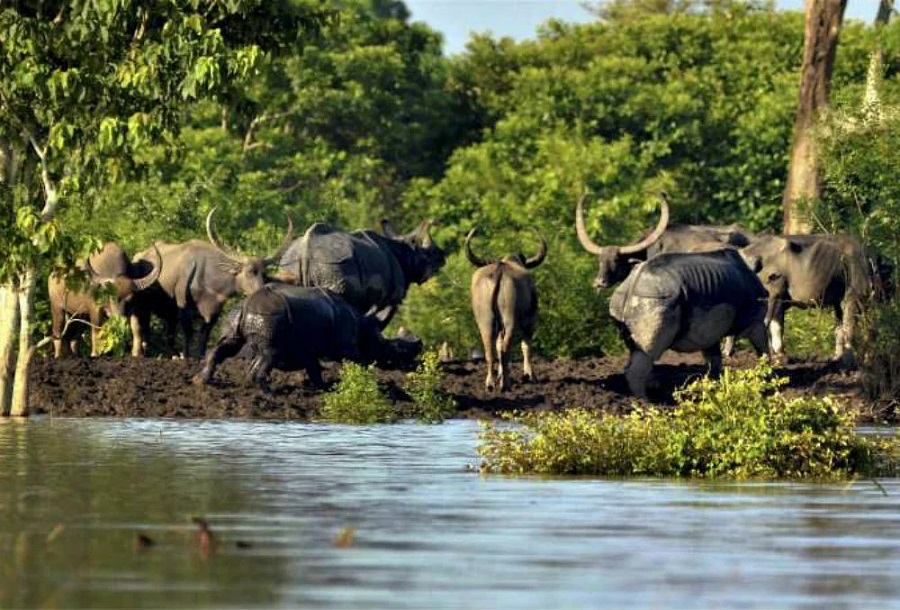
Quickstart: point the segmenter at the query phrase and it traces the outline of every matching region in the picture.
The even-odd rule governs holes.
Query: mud
[[[308,386],[304,372],[274,372],[267,390],[246,383],[247,362],[236,358],[221,365],[211,385],[197,387],[189,382],[199,367],[198,360],[144,359],[102,357],[94,359],[73,357],[59,360],[41,359],[33,362],[31,404],[32,413],[44,413],[56,416],[239,418],[298,420],[314,418],[322,402],[323,393]],[[535,360],[536,383],[520,383],[521,367],[515,362],[512,389],[504,395],[484,392],[484,364],[477,362],[451,362],[444,365],[444,388],[456,398],[459,417],[485,416],[512,409],[556,409],[575,406],[620,413],[633,409],[636,401],[628,394],[623,372],[625,357],[577,359]],[[895,421],[894,412],[866,401],[856,372],[845,371],[828,362],[795,362],[779,368],[777,372],[789,378],[788,394],[836,395],[859,409],[861,422]],[[655,367],[656,388],[650,388],[650,399],[654,404],[673,405],[672,391],[705,371],[699,355],[668,354]],[[406,370],[379,371],[380,385],[398,406],[409,400],[402,388]],[[756,360],[751,352],[740,352],[726,364],[735,367],[751,367]],[[336,382],[339,367],[327,364],[324,375],[327,385]]]

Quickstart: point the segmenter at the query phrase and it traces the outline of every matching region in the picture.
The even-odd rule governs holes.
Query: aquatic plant
[[[572,474],[750,478],[841,478],[895,474],[900,460],[900,443],[897,439],[860,436],[855,429],[855,413],[830,397],[807,396],[788,398],[780,390],[787,380],[775,377],[770,366],[762,361],[754,370],[726,370],[719,379],[701,378],[675,393],[677,408],[667,410],[656,408],[638,409],[627,415],[598,414],[584,409],[516,414],[507,417],[518,425],[484,423],[479,449],[486,471],[505,473]]]
[[[378,386],[377,377],[373,364],[367,367],[349,361],[342,364],[341,369],[340,380],[332,390],[325,394],[321,416],[330,422],[353,424],[369,424],[393,421],[397,419],[397,415],[390,402]]]
[[[449,394],[442,389],[443,375],[440,365],[440,360],[437,352],[432,349],[423,353],[419,364],[416,370],[406,375],[404,389],[412,400],[412,404],[405,414],[409,417],[428,423],[439,423],[454,414],[456,409],[456,402]]]

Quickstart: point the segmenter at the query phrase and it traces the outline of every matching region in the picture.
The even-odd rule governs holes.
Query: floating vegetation
[[[718,380],[703,377],[675,393],[676,409],[640,408],[625,416],[598,413],[579,408],[556,412],[512,413],[506,418],[519,425],[484,423],[479,451],[484,459],[483,471],[514,474],[549,474],[633,476],[823,479],[895,475],[900,469],[900,443],[897,438],[860,436],[855,430],[855,413],[832,398],[807,396],[788,399],[780,390],[787,380],[775,377],[770,366],[762,361],[754,370],[726,370]]]

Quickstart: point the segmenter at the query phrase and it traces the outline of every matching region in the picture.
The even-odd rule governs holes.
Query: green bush
[[[855,350],[862,373],[861,377],[863,387],[868,397],[880,405],[883,416],[890,416],[892,410],[896,418],[896,408],[900,390],[900,335],[897,331],[900,326],[900,303],[895,299],[886,303],[870,306],[862,315],[855,343]]]
[[[726,370],[720,379],[701,378],[675,394],[678,406],[672,411],[656,409],[636,410],[627,416],[599,415],[583,409],[522,414],[511,417],[519,425],[511,427],[488,423],[482,431],[479,450],[489,471],[504,473],[570,474],[751,478],[839,478],[893,474],[900,459],[900,443],[895,439],[861,437],[855,432],[854,414],[829,397],[803,397],[788,399],[779,390],[786,380],[773,377],[770,365],[761,363],[756,369],[734,371]]]
[[[340,380],[332,390],[325,394],[321,414],[324,419],[335,423],[358,424],[369,424],[396,421],[397,415],[390,402],[378,387],[377,377],[373,364],[367,367],[351,362],[344,362],[341,367]]]
[[[105,354],[119,356],[123,356],[130,353],[131,345],[131,331],[128,319],[122,316],[113,316],[105,321],[100,331],[100,353]]]
[[[431,350],[424,353],[417,369],[407,375],[404,389],[412,399],[413,404],[406,415],[428,423],[438,423],[453,415],[456,409],[456,401],[442,389],[443,376],[437,352]]]
[[[834,332],[836,323],[834,313],[831,308],[813,308],[805,309],[791,308],[786,312],[784,333],[785,351],[790,357],[802,359],[811,359],[815,358],[826,359],[831,357],[834,352]]]

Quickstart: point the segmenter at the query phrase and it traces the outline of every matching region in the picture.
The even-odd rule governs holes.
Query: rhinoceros
[[[784,357],[783,336],[785,312],[789,307],[832,307],[838,322],[835,331],[834,359],[850,361],[853,357],[852,344],[856,321],[863,304],[875,291],[875,276],[865,251],[859,240],[851,236],[818,234],[814,235],[768,235],[759,237],[749,246],[743,249],[742,253],[765,284],[771,286],[769,331],[773,354],[777,357]]]
[[[216,236],[213,223],[214,208],[207,216],[206,226],[209,243],[199,240],[173,244],[158,242],[153,246],[162,254],[163,270],[154,286],[143,295],[132,317],[132,327],[135,337],[132,353],[136,356],[142,355],[145,347],[143,337],[149,328],[150,314],[153,313],[165,321],[169,334],[170,347],[173,342],[177,322],[181,327],[184,337],[183,355],[190,355],[194,317],[202,319],[197,346],[200,358],[205,354],[210,332],[220,315],[226,298],[239,293],[249,295],[263,286],[266,279],[266,267],[275,264],[291,243],[293,235],[293,224],[289,217],[287,231],[280,248],[268,257],[247,256],[231,251],[222,245]],[[147,259],[150,249],[135,256],[136,265]]]
[[[517,339],[521,341],[524,374],[525,380],[534,381],[534,375],[530,357],[530,345],[537,321],[538,305],[538,295],[530,270],[539,266],[545,259],[547,252],[546,242],[539,233],[540,247],[539,252],[530,258],[520,253],[507,256],[499,260],[484,260],[472,251],[471,240],[477,228],[472,228],[465,240],[465,250],[469,262],[477,268],[471,279],[471,299],[474,316],[481,336],[487,368],[485,390],[492,391],[498,382],[501,391],[509,389],[509,362],[511,345]],[[494,375],[495,361],[497,365],[497,379]]]
[[[431,239],[428,222],[424,221],[415,231],[403,236],[394,235],[385,222],[385,236],[370,230],[346,232],[324,223],[314,223],[304,235],[293,242],[281,258],[280,266],[296,278],[297,284],[325,288],[343,297],[362,314],[375,315],[382,329],[388,324],[404,299],[410,285],[423,283],[433,276],[445,263],[445,254]]]
[[[70,338],[69,349],[74,352],[77,331],[83,326],[65,333],[68,337],[63,337],[66,315],[89,322],[91,335],[91,357],[99,354],[99,330],[107,317],[113,315],[130,316],[137,295],[153,284],[158,278],[162,268],[162,262],[158,251],[152,249],[148,255],[148,268],[142,272],[131,264],[124,250],[114,242],[106,242],[99,251],[89,256],[84,265],[85,288],[70,288],[66,286],[66,278],[57,274],[51,274],[48,279],[48,292],[52,322],[52,333],[55,357],[59,358],[63,353],[66,338]],[[102,302],[97,302],[98,290],[111,284],[114,295]]]
[[[763,284],[733,248],[700,253],[664,253],[637,265],[622,284],[614,292],[608,309],[619,327],[631,355],[624,374],[633,395],[646,397],[646,383],[655,361],[668,349],[683,352],[702,352],[713,376],[721,371],[720,341],[726,336],[747,336],[759,355],[767,353],[767,339],[765,325],[767,294]]]
[[[288,370],[305,369],[310,383],[318,387],[323,386],[320,359],[362,362],[403,360],[410,363],[422,349],[422,343],[417,339],[385,339],[381,335],[376,319],[361,315],[340,296],[320,288],[277,283],[269,283],[239,303],[228,315],[221,337],[213,350],[206,356],[202,369],[193,379],[194,384],[204,384],[208,382],[221,362],[238,354],[246,345],[252,357],[249,371],[251,382],[264,385],[271,369]]]

